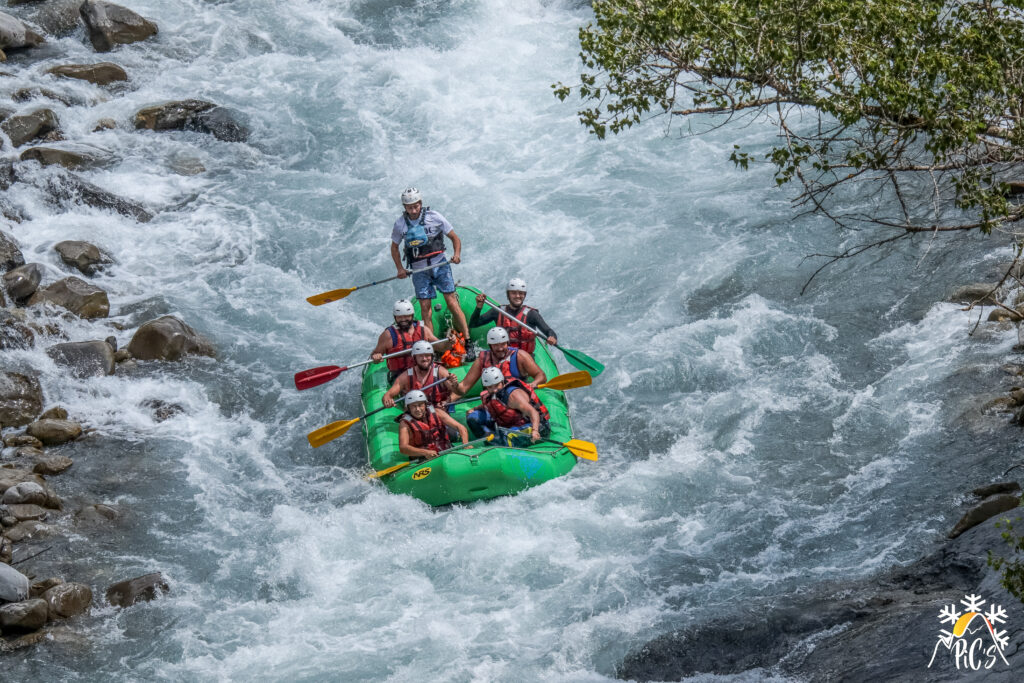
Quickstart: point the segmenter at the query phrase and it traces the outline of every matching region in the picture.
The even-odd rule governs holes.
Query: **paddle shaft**
[[[373,286],[395,280],[400,278],[400,276],[396,275],[386,279],[375,281],[362,285],[358,285],[353,288],[353,291],[356,290]],[[431,270],[445,264],[449,263],[446,259],[434,265],[429,267],[408,271],[406,272],[410,275]]]
[[[459,450],[471,445],[482,442],[492,440],[495,436],[492,434],[481,438],[473,440],[463,444],[446,449],[437,453],[436,457],[455,451]],[[394,472],[407,466],[414,464],[413,461],[409,461],[385,469],[365,477],[365,479],[369,479],[378,478]],[[417,464],[423,464],[428,462],[434,458],[428,460],[424,460],[414,463]]]
[[[364,419],[377,413],[387,409],[390,407],[397,407],[398,402],[404,399],[405,395],[396,399],[394,406],[383,406],[373,410],[364,415],[359,419]],[[421,391],[430,388],[447,381],[447,378],[443,378],[420,388]]]

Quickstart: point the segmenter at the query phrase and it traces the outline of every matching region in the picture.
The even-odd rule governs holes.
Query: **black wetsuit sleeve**
[[[497,320],[497,313],[494,308],[490,308],[485,312],[481,313],[481,309],[474,309],[468,323],[470,327],[477,327]]]
[[[557,338],[556,333],[550,328],[536,309],[531,309],[527,315],[527,324],[543,332],[545,337],[549,337],[553,336]]]

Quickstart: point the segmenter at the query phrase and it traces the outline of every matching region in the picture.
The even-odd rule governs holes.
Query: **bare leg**
[[[420,306],[422,321],[426,328],[432,333],[434,333],[432,315],[432,299],[418,299]]]
[[[443,294],[445,300],[448,308],[452,315],[454,325],[458,331],[462,333],[468,342],[470,336],[468,326],[465,316],[459,304],[459,300],[456,292],[452,292]]]

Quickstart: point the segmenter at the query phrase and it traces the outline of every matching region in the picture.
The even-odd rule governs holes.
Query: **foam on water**
[[[798,292],[816,264],[800,264],[805,254],[837,250],[845,237],[823,222],[798,220],[763,168],[741,173],[725,161],[734,142],[765,150],[774,133],[763,123],[680,140],[656,121],[600,143],[578,126],[572,106],[551,98],[549,85],[578,73],[576,31],[589,12],[572,2],[149,2],[132,8],[160,22],[160,37],[115,53],[132,76],[132,88],[109,99],[85,83],[58,84],[94,106],[57,109],[69,137],[109,151],[120,163],[84,174],[89,180],[158,211],[149,224],[81,206],[61,212],[25,183],[9,195],[32,219],[13,230],[29,258],[47,265],[46,282],[64,275],[52,245],[61,239],[86,239],[111,250],[118,262],[97,282],[109,291],[117,328],[66,320],[60,326],[72,341],[114,335],[124,345],[139,322],[173,312],[216,342],[219,358],[150,365],[103,379],[71,380],[38,349],[4,354],[4,365],[38,368],[48,397],[99,430],[71,452],[89,501],[120,502],[134,514],[117,539],[78,531],[61,572],[97,586],[147,571],[163,571],[173,586],[167,599],[121,612],[101,608],[73,625],[94,643],[80,651],[41,648],[9,658],[14,677],[204,680],[604,680],[630,650],[662,632],[776,600],[812,582],[859,576],[913,558],[950,522],[955,495],[1001,469],[1008,436],[995,428],[977,449],[994,455],[956,470],[938,466],[962,449],[956,400],[973,385],[957,371],[969,363],[990,373],[1017,339],[1011,330],[972,340],[967,315],[937,301],[951,284],[979,279],[964,251],[991,261],[982,242],[962,241],[958,259],[922,243],[822,275],[802,299]],[[531,283],[530,298],[566,343],[608,363],[596,385],[571,396],[578,436],[598,443],[602,461],[513,498],[436,511],[362,481],[365,452],[356,431],[314,452],[305,433],[333,420],[360,415],[356,371],[301,395],[290,383],[298,369],[364,359],[408,283],[376,287],[325,307],[309,307],[306,295],[391,275],[387,241],[400,190],[412,183],[452,221],[466,246],[455,276],[501,297],[501,283],[516,274]],[[249,144],[224,143],[199,134],[132,132],[130,118],[142,105],[190,97],[203,97],[245,113],[254,132]],[[79,33],[55,43],[70,62],[94,58]],[[154,398],[181,410],[162,422],[153,413]],[[119,130],[90,133],[96,118],[118,119]],[[207,172],[182,176],[172,170],[198,163]],[[733,680],[762,680],[763,672],[747,672]]]

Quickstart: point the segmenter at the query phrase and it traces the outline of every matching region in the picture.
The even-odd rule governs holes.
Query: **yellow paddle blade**
[[[573,439],[562,444],[576,457],[596,461],[598,460],[598,454],[595,444],[582,440]]]
[[[592,384],[592,377],[587,372],[579,371],[560,375],[538,386],[537,388],[546,388],[561,391],[588,386]]]
[[[413,463],[411,461],[407,461],[380,471],[378,471],[364,477],[365,480],[368,480],[381,477],[396,471]]]
[[[348,297],[352,292],[356,291],[357,287],[343,288],[321,293],[311,296],[306,299],[311,305],[318,306]]]
[[[361,418],[334,422],[311,432],[307,436],[309,442],[312,447],[316,448],[333,440],[343,435],[354,425],[359,422]]]

